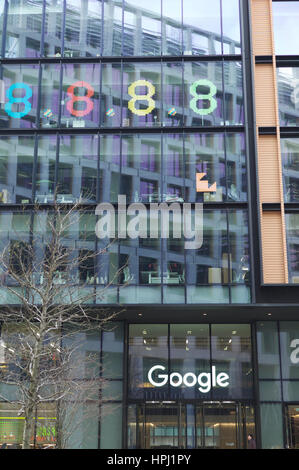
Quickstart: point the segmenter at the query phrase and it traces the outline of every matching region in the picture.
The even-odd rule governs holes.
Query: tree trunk
[[[33,433],[35,421],[37,417],[35,412],[37,404],[38,378],[39,373],[40,357],[41,347],[43,340],[41,334],[38,340],[37,340],[34,348],[32,366],[32,373],[29,380],[28,399],[27,403],[25,406],[25,420],[23,434],[23,438],[22,449],[30,449],[30,444]]]

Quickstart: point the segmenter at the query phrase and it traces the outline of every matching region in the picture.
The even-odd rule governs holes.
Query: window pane
[[[184,104],[185,108],[185,125],[190,126],[213,126],[224,125],[224,113],[223,84],[222,66],[222,62],[184,62],[184,86],[185,100]]]
[[[230,0],[228,3],[226,0],[222,1],[222,17],[223,39],[223,54],[241,54],[240,35],[240,29],[239,6],[239,0]]]
[[[101,425],[101,430],[100,437],[101,435],[100,446],[101,449],[122,449],[122,408],[121,404],[102,404]]]
[[[101,108],[101,127],[119,127],[121,124],[121,101],[122,79],[121,64],[102,64],[101,68],[102,74],[102,78],[101,101],[100,100]]]
[[[18,57],[25,57],[32,58],[40,56],[41,35],[42,25],[42,2],[39,0],[9,0],[8,4],[7,23],[5,57],[13,58]]]
[[[122,162],[120,194],[127,196],[127,203],[132,202],[156,202],[160,201],[161,193],[161,135],[150,134],[146,135],[135,134],[133,135],[122,135]]]
[[[128,56],[135,55],[139,56],[156,55],[161,55],[161,0],[152,0],[150,3],[146,0],[129,0],[125,2],[124,17],[124,42],[123,55]]]
[[[260,381],[259,384],[259,392],[260,396],[259,397],[261,401],[280,401],[282,400],[281,393],[281,382],[279,381]]]
[[[149,325],[142,324],[138,325],[130,325],[129,336],[129,395],[133,398],[149,398],[157,396],[161,396],[161,392],[167,392],[168,388],[167,385],[155,387],[150,383],[148,374],[152,367],[158,365],[162,366],[160,370],[153,371],[153,379],[160,382],[163,381],[156,376],[164,373],[168,374],[168,325]]]
[[[280,322],[280,346],[281,350],[282,372],[282,377],[286,379],[299,379],[299,365],[298,367],[299,360],[299,322]]]
[[[282,404],[261,404],[261,417],[262,449],[279,449],[284,448],[283,429],[283,425]]]
[[[123,127],[132,127],[139,126],[146,127],[161,126],[161,65],[158,63],[130,63],[132,64],[125,63],[123,67],[123,93],[122,116],[122,123]]]
[[[285,138],[281,138],[281,151],[283,167],[284,185],[284,202],[299,202],[299,139],[294,138],[292,139]]]
[[[103,56],[120,56],[122,49],[122,7],[121,9],[122,1],[120,0],[104,0],[104,26],[103,49]]]
[[[228,249],[226,212],[217,210],[212,211],[208,210],[204,210],[203,219],[203,242],[201,247],[196,250],[187,250],[186,255],[187,277],[187,283],[192,285],[226,284],[229,282],[228,273]]]
[[[274,28],[275,50],[276,55],[297,55],[298,53],[299,42],[298,35],[298,27],[299,15],[298,2],[283,0],[285,1],[273,1],[272,4],[273,18]]]
[[[100,83],[100,64],[63,64],[62,112],[61,123],[62,127],[71,127],[75,128],[82,127],[98,127],[99,123],[99,105]]]
[[[185,55],[204,55],[208,54],[212,55],[217,54],[221,54],[221,31],[220,8],[220,0],[212,0],[208,2],[201,0],[197,3],[197,8],[194,8],[194,0],[183,0],[183,22],[184,44],[183,48]]]
[[[61,69],[59,64],[42,64],[41,69],[42,74],[41,89],[40,119],[40,127],[59,127],[60,99],[60,79]]]
[[[227,274],[230,281],[235,284],[250,284],[250,258],[249,254],[248,217],[247,211],[237,210],[232,209],[228,211],[229,233],[229,258],[224,252],[223,259],[223,270],[227,269]]]
[[[273,379],[276,378],[280,378],[280,363],[279,352],[278,335],[277,324],[274,322],[267,322],[263,323],[259,322],[257,325],[257,342],[258,354],[259,374],[259,378],[269,378]]]
[[[4,88],[5,96],[2,101],[6,103],[0,110],[0,126],[4,128],[36,128],[36,119],[38,92],[38,83],[39,67],[36,65],[2,65],[2,75],[4,82]]]
[[[289,283],[299,284],[299,214],[295,214],[287,213],[285,217],[286,221],[287,246],[288,261],[289,271]]]
[[[100,152],[100,200],[104,202],[109,201],[113,203],[118,201],[120,178],[120,135],[101,135]]]
[[[183,104],[184,96],[182,84],[183,82],[183,67],[181,63],[166,63],[162,64],[163,70],[163,126],[183,126],[184,102]]]
[[[202,373],[210,373],[210,348],[209,325],[188,324],[186,325],[171,325],[170,330],[170,371],[179,373],[184,376],[187,373],[193,373],[197,376]],[[170,392],[176,398],[180,397],[187,398],[197,398],[202,397],[206,398],[210,397],[209,383],[206,383],[201,386],[202,390],[199,390],[199,385],[191,386],[184,385],[178,388],[170,387]],[[202,380],[203,382],[207,381],[206,375]],[[188,379],[192,384],[192,376]]]
[[[9,203],[28,203],[32,202],[32,188],[33,174],[34,148],[35,138],[30,136],[9,137],[1,136],[0,141],[0,184],[0,203],[4,204]]]
[[[60,137],[59,165],[58,168],[58,183],[57,202],[72,202],[79,201],[83,203],[96,202],[96,181],[98,157],[98,136],[65,135]]]
[[[0,58],[2,55],[2,41],[5,41],[4,37],[2,37],[3,33],[3,29],[4,15],[4,9],[5,3],[3,2],[1,2],[0,7]]]
[[[277,70],[278,98],[279,102],[279,106],[280,126],[298,126],[299,112],[299,100],[298,77],[298,67],[278,67]]]
[[[46,0],[45,21],[44,46],[44,55],[47,57],[60,57],[61,55],[62,30],[64,17],[63,12],[63,0]]]
[[[253,389],[253,374],[251,358],[251,330],[250,325],[241,324],[231,325],[211,325],[212,363],[216,368],[216,372],[222,372],[228,374],[229,378],[229,387],[218,387],[213,389],[213,398],[248,398],[252,397]]]
[[[162,43],[163,45],[163,55],[182,55],[182,0],[163,0],[162,8],[162,12],[163,18],[162,17],[163,25],[162,23],[163,39]]]
[[[123,379],[123,324],[115,324],[111,326],[111,331],[103,331],[103,357],[102,361],[103,369],[103,378],[117,379],[116,378]]]
[[[87,2],[84,0],[67,0],[66,3],[64,49],[64,56],[66,57],[99,56],[101,52],[101,40],[102,26],[101,22],[102,12],[102,1],[98,0],[90,0]]]

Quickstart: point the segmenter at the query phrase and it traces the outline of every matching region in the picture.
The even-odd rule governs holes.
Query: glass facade
[[[298,334],[299,323],[295,321],[293,322],[282,321],[278,322],[261,322],[257,323],[257,338],[259,385],[259,391],[261,403],[262,445],[263,448],[298,448],[297,426],[298,408],[299,371],[298,366],[298,347],[299,343]],[[284,433],[284,425],[287,429]]]
[[[251,68],[246,26],[248,1],[240,0],[81,0],[0,0],[0,250],[7,246],[11,251],[10,263],[18,270],[18,261],[13,255],[14,247],[28,247],[35,239],[47,240],[46,221],[51,218],[54,204],[84,206],[84,215],[64,235],[63,244],[82,254],[101,252],[94,262],[78,264],[70,276],[77,291],[91,292],[90,308],[97,312],[121,308],[124,312],[111,329],[86,335],[78,330],[76,337],[82,344],[77,356],[93,354],[97,361],[93,370],[80,366],[75,380],[89,381],[93,374],[107,382],[97,390],[101,405],[90,399],[80,404],[67,447],[102,449],[186,448],[246,449],[248,433],[253,433],[263,448],[299,448],[299,351],[299,323],[295,321],[260,321],[262,300],[257,233],[253,233],[257,214],[255,203],[255,160],[250,80]],[[285,56],[296,53],[298,1],[272,1],[277,62],[277,78],[289,283],[299,284],[299,194],[298,171],[299,139],[296,129],[299,116],[298,64]],[[11,402],[0,401],[0,442],[19,447],[24,423],[17,402],[18,389],[2,384],[1,379],[10,366],[4,345],[7,336],[24,331],[20,325],[0,326],[0,394]],[[30,445],[39,447],[56,446],[57,406],[51,402],[36,409],[36,429]],[[19,299],[8,288],[18,288],[0,265],[0,306],[19,306]],[[107,203],[115,216],[115,232],[99,236],[99,226],[105,232],[102,203]],[[197,207],[201,207],[202,238],[196,247],[189,236],[191,231],[196,242]],[[48,254],[46,245],[41,243],[35,257],[46,261]],[[43,272],[33,272],[35,285],[43,284]],[[55,283],[64,284],[64,272],[55,272]],[[125,198],[126,218],[119,208],[120,196]],[[188,209],[190,227],[184,231]],[[167,206],[166,220],[161,211]]]
[[[241,54],[240,33],[239,0],[230,0],[230,5],[224,0],[213,0],[208,6],[204,0],[199,0],[196,14],[192,0],[153,0],[150,5],[146,1],[98,0],[24,0],[5,0],[0,13],[1,27],[6,29],[6,34],[2,41],[2,56],[9,58],[62,57],[71,58],[83,57],[114,56],[208,55],[223,54],[228,55]]]
[[[124,338],[123,323],[117,322],[101,332],[97,329],[88,333],[79,331],[70,337],[62,335],[62,342],[66,347],[71,340],[76,346],[72,355],[72,373],[76,373],[74,381],[90,381],[91,383],[87,398],[83,396],[76,397],[72,396],[70,401],[65,405],[64,400],[59,401],[60,406],[68,407],[70,419],[66,413],[65,448],[97,449],[100,443],[102,448],[106,448],[118,446],[122,439],[122,415],[117,412],[112,415],[116,426],[111,436],[111,424],[108,419],[109,413],[104,421],[100,419],[101,415],[105,416],[107,407],[113,410],[121,410],[123,398],[123,364]],[[0,407],[0,443],[5,442],[9,448],[19,448],[22,441],[22,436],[24,420],[18,404],[13,402],[18,400],[18,392],[13,385],[3,384],[0,379],[0,392],[1,396]],[[31,440],[31,446],[38,448],[55,447],[57,435],[56,423],[58,411],[56,402],[49,401],[43,404],[36,410],[37,418],[37,425],[35,435]],[[10,373],[12,367],[21,369],[22,364],[11,363],[5,345],[13,334],[21,339],[27,337],[25,325],[11,324],[2,326],[0,341],[0,376],[4,381],[6,374]],[[95,395],[101,393],[101,407]],[[109,438],[109,443],[104,439],[108,432]],[[84,363],[83,357],[88,358]],[[4,399],[10,400],[8,404]]]
[[[297,54],[296,44],[298,43],[296,31],[296,19],[299,14],[299,1],[272,1],[273,11],[275,46],[277,73],[278,103],[280,127],[280,139],[282,170],[283,194],[285,206],[285,213],[286,235],[288,270],[288,284],[298,284],[299,280],[298,275],[298,249],[297,234],[299,225],[298,210],[299,193],[298,176],[299,167],[297,158],[298,140],[296,133],[298,126],[298,97],[299,69],[296,63],[293,59]]]

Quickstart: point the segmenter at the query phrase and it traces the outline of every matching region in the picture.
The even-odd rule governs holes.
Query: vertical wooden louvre
[[[277,91],[276,72],[272,14],[272,0],[251,0],[251,20],[254,68],[256,118],[256,126],[258,161],[259,202],[260,214],[260,229],[262,249],[262,257],[263,279],[264,284],[281,284],[288,283],[287,254],[285,224],[280,139],[280,134]],[[272,64],[255,64],[255,56],[272,56]],[[259,135],[259,127],[276,127],[276,135]],[[263,210],[263,204],[274,203],[279,205],[280,211],[269,211]]]

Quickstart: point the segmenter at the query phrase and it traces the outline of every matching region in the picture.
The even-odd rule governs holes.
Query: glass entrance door
[[[208,404],[197,406],[196,418],[197,438],[197,448],[208,448],[221,449],[230,448],[234,449],[242,447],[241,444],[242,439],[240,433],[242,426],[242,422],[240,422],[239,410],[239,406],[235,404]]]
[[[188,403],[174,403],[156,402],[129,406],[128,421],[128,447],[141,449],[170,448],[188,448],[231,449],[246,448],[248,433],[254,433],[255,424],[253,407],[236,402],[228,403],[219,402],[194,404]]]
[[[294,449],[299,449],[299,405],[288,405],[286,408],[287,427],[288,433],[288,447]]]

